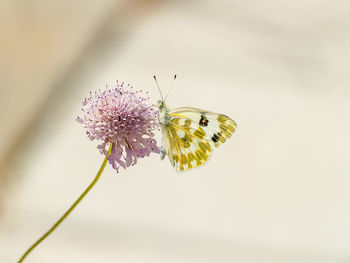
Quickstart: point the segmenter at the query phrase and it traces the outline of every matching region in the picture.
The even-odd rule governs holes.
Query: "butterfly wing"
[[[188,170],[202,165],[207,162],[212,151],[228,139],[236,129],[236,123],[231,119],[224,115],[187,107],[188,108],[180,108],[170,111],[167,116],[167,121],[163,126],[163,147],[173,166],[179,171]]]

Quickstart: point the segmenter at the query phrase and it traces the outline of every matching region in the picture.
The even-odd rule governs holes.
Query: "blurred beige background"
[[[152,76],[156,74],[164,91],[170,86],[174,72],[179,76],[167,103],[172,107],[191,106],[224,113],[237,121],[238,129],[231,140],[217,150],[205,167],[183,174],[175,173],[168,160],[161,162],[158,155],[140,161],[136,166],[116,174],[112,167],[107,168],[98,184],[61,227],[28,257],[27,262],[196,262],[285,263],[294,262],[341,263],[350,262],[350,139],[350,73],[350,3],[346,1],[227,0],[185,1],[138,0],[62,1],[31,0],[24,2],[1,0],[0,5],[0,182],[0,262],[15,262],[30,244],[46,231],[78,196],[94,177],[103,159],[96,148],[97,143],[90,142],[81,126],[75,122],[83,99],[91,91],[113,84],[118,79],[150,92],[151,100],[156,102],[159,98]]]

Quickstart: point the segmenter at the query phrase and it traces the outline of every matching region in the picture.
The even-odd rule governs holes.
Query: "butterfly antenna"
[[[156,76],[153,76],[154,79],[158,88],[162,101],[164,102],[163,96],[160,88],[158,82],[156,78]]]
[[[167,94],[164,100],[165,101],[168,96],[170,93],[170,92],[172,89],[174,85],[177,75],[175,73],[173,80],[172,85],[171,85]]]

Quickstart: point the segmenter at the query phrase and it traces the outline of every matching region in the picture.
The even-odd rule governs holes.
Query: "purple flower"
[[[99,140],[102,142],[97,146],[101,153],[107,156],[108,152],[108,144],[114,143],[111,154],[109,157],[109,162],[117,171],[121,167],[125,168],[130,166],[136,164],[138,158],[149,156],[152,152],[156,153],[160,152],[155,140],[153,131],[158,127],[157,118],[157,112],[154,106],[147,103],[148,98],[143,97],[145,94],[141,91],[135,91],[131,85],[124,86],[124,82],[120,83],[117,82],[116,88],[103,91],[99,91],[92,94],[90,91],[90,97],[84,100],[82,109],[84,114],[81,118],[77,116],[77,121],[82,124],[86,131],[87,136],[92,140]]]

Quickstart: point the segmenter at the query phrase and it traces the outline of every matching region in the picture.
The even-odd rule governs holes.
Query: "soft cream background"
[[[156,74],[164,91],[169,87],[174,73],[179,75],[168,102],[171,107],[190,106],[226,113],[238,122],[238,130],[228,142],[217,150],[205,167],[182,174],[175,173],[168,161],[161,162],[158,155],[140,161],[138,165],[117,174],[108,166],[101,180],[65,223],[28,258],[28,262],[238,262],[246,263],[277,262],[314,262],[341,263],[350,262],[350,245],[349,112],[350,4],[346,1],[228,1],[185,1],[141,3],[142,7],[128,7],[129,21],[116,6],[118,18],[110,14],[96,40],[85,46],[84,50],[60,80],[49,85],[54,91],[39,114],[33,133],[19,155],[6,170],[11,171],[0,228],[0,262],[14,262],[34,240],[47,230],[92,180],[103,159],[95,148],[96,144],[85,137],[83,128],[73,119],[79,114],[82,100],[89,92],[113,83],[117,79],[132,83],[138,88],[149,91],[153,102],[160,98],[151,76]],[[90,4],[81,4],[78,13]],[[3,94],[11,92],[2,87]]]

